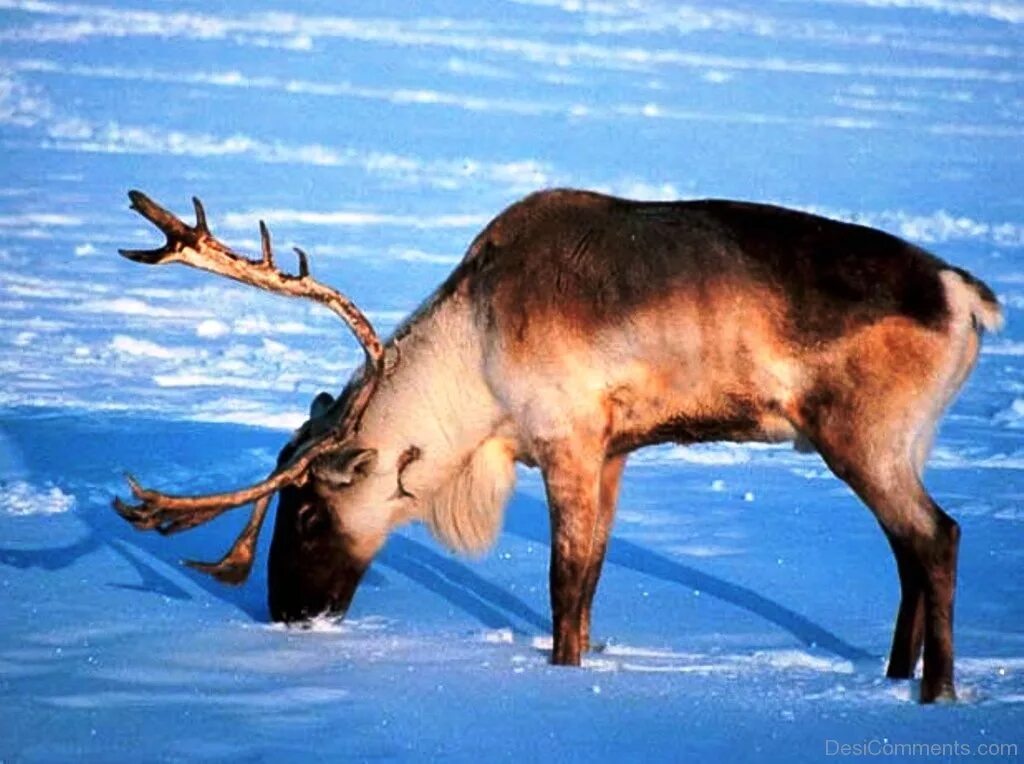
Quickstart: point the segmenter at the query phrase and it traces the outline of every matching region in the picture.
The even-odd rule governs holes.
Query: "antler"
[[[344,320],[364,349],[366,359],[361,383],[341,413],[331,410],[325,416],[338,417],[334,424],[313,435],[319,428],[303,427],[294,454],[262,481],[235,491],[197,496],[177,496],[145,488],[128,475],[130,490],[139,503],[132,506],[116,498],[113,505],[120,515],[138,529],[173,534],[202,524],[233,508],[256,502],[254,511],[245,529],[222,560],[217,563],[187,563],[227,583],[240,583],[246,579],[253,563],[256,542],[272,494],[285,486],[303,483],[314,460],[346,442],[358,429],[362,415],[384,372],[384,348],[367,317],[346,296],[310,277],[306,253],[295,247],[299,265],[297,275],[286,274],[275,266],[269,232],[263,220],[259,222],[262,258],[256,261],[237,254],[210,233],[201,201],[193,197],[197,224],[190,226],[137,190],[128,192],[132,208],[162,231],[168,239],[163,247],[151,250],[119,250],[121,255],[136,262],[152,265],[178,262],[278,294],[311,299],[326,306]]]

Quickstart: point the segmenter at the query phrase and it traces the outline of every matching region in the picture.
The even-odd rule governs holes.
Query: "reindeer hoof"
[[[956,702],[957,698],[953,683],[949,681],[945,681],[937,683],[930,683],[922,680],[921,687],[920,703],[924,704],[939,703],[952,703]]]
[[[581,646],[579,638],[574,635],[555,639],[550,662],[554,665],[565,666],[581,666]]]
[[[906,665],[900,666],[891,664],[887,667],[886,674],[886,678],[892,680],[910,680],[914,678],[914,668]]]

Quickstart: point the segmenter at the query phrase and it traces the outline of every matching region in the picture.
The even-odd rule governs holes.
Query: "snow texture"
[[[0,654],[0,761],[502,760],[803,762],[825,760],[829,743],[919,743],[1024,745],[1024,192],[1024,3],[965,0],[783,0],[674,3],[558,0],[231,4],[0,0]],[[148,269],[116,257],[115,248],[159,246],[159,235],[127,209],[126,190],[137,187],[184,216],[192,194],[205,200],[212,228],[240,250],[258,250],[257,220],[270,223],[281,264],[294,244],[308,250],[315,275],[349,293],[387,333],[446,275],[485,221],[526,192],[552,184],[592,188],[642,198],[734,197],[783,204],[891,230],[970,270],[995,288],[1007,310],[1008,329],[987,341],[977,368],[941,429],[926,482],[964,528],[957,606],[957,705],[920,708],[915,684],[882,678],[899,588],[888,548],[872,517],[817,457],[778,447],[651,448],[632,458],[593,618],[597,647],[579,671],[548,666],[547,517],[538,475],[523,470],[495,551],[478,563],[448,556],[418,526],[396,532],[368,575],[346,620],[294,631],[268,624],[263,564],[244,588],[225,588],[177,564],[180,558],[216,559],[242,523],[232,515],[172,540],[133,532],[108,509],[126,470],[171,491],[219,490],[263,475],[319,390],[339,391],[362,353],[329,312],[178,268]]]

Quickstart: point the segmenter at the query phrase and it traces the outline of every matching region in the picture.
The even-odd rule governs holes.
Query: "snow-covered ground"
[[[415,759],[817,761],[841,744],[923,743],[1024,746],[1024,63],[1024,3],[963,0],[732,0],[694,4],[525,0],[518,2],[306,3],[132,3],[0,1],[0,761]],[[538,477],[524,470],[497,548],[481,562],[452,558],[416,527],[395,535],[359,592],[348,621],[298,632],[267,625],[262,565],[244,589],[228,589],[177,565],[180,557],[216,557],[242,522],[233,516],[172,540],[135,533],[108,509],[126,468],[161,486],[186,490],[225,488],[263,474],[317,390],[339,390],[360,354],[343,329],[325,312],[178,268],[146,269],[116,257],[115,247],[155,245],[159,238],[126,208],[125,190],[136,187],[183,214],[193,193],[204,199],[215,231],[240,248],[256,247],[256,220],[267,219],[282,255],[294,243],[310,252],[315,273],[351,294],[386,332],[443,278],[487,219],[530,190],[551,185],[590,187],[643,198],[722,196],[783,203],[885,228],[932,249],[989,281],[1007,305],[1008,329],[992,339],[938,439],[928,485],[964,528],[957,610],[959,704],[920,708],[914,686],[881,678],[898,595],[894,567],[875,521],[815,457],[775,448],[660,448],[632,460],[595,612],[595,635],[603,645],[579,671],[548,666],[547,521]]]

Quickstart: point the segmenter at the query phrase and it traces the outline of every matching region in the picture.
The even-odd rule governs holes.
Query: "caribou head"
[[[289,623],[323,613],[342,613],[347,609],[360,578],[386,535],[387,524],[369,527],[375,518],[386,516],[403,500],[398,475],[412,455],[401,455],[391,470],[379,462],[377,450],[359,445],[362,416],[386,373],[385,348],[367,318],[349,298],[311,277],[306,254],[297,248],[298,274],[289,274],[276,267],[268,227],[260,221],[262,258],[252,260],[233,251],[210,233],[202,203],[193,198],[197,223],[191,227],[138,191],[129,192],[132,207],[166,235],[166,244],[155,250],[120,250],[124,257],[147,265],[182,263],[275,293],[314,300],[328,307],[348,325],[365,351],[365,361],[338,399],[324,392],[313,401],[308,419],[281,452],[275,469],[265,479],[235,491],[206,495],[180,496],[146,488],[129,475],[128,482],[136,504],[114,499],[115,510],[136,528],[171,535],[207,522],[231,509],[251,504],[253,511],[242,532],[223,558],[216,562],[185,561],[191,567],[228,584],[242,584],[252,570],[258,537],[274,493],[281,497],[270,554],[268,588],[271,618]],[[372,506],[381,511],[349,514],[340,522],[339,504],[348,502],[357,507]]]

